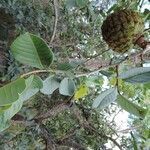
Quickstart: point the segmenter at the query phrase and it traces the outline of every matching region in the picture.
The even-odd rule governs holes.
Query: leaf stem
[[[119,93],[119,77],[118,79],[119,75],[119,65],[116,65],[116,85],[118,93]]]
[[[36,70],[26,73],[23,74],[19,77],[23,78],[30,75],[34,74],[43,73],[54,73],[52,74],[59,73],[64,73],[64,72],[59,70],[55,70],[49,69],[51,70]]]
[[[55,20],[54,24],[53,33],[49,44],[51,44],[53,41],[55,37],[57,28],[58,18],[58,7],[59,9],[58,5],[58,1],[57,0],[53,0],[54,6],[55,16]]]

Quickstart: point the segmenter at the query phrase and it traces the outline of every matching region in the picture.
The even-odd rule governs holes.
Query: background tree
[[[0,3],[0,66],[0,87],[0,148],[3,149],[63,149],[108,149],[108,143],[111,143],[111,149],[144,149],[149,148],[150,128],[149,118],[150,76],[149,58],[150,54],[148,38],[149,40],[149,10],[144,7],[149,1],[111,0],[102,1],[76,0],[2,0]],[[101,27],[107,16],[120,9],[130,9],[141,12],[144,20],[145,28],[143,33],[146,43],[143,49],[136,45],[126,53],[120,54],[113,51],[108,46],[102,38]],[[130,112],[129,121],[130,127],[124,130],[120,130],[117,126],[116,117],[119,113],[126,112]]]

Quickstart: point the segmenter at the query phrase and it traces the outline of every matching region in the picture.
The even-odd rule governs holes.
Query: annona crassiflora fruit
[[[103,38],[111,49],[116,52],[123,53],[133,47],[133,44],[137,38],[141,36],[143,32],[144,28],[144,23],[140,13],[138,12],[133,11],[133,10],[124,9],[122,10],[118,10],[108,16],[104,21],[101,28]]]

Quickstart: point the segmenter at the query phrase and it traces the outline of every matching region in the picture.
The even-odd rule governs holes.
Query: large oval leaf
[[[73,80],[68,78],[64,78],[61,82],[59,88],[59,90],[60,94],[68,96],[72,96],[74,94],[75,90],[75,85]]]
[[[116,100],[118,92],[117,93],[117,88],[111,88],[107,90],[106,90],[99,95],[94,101],[92,107],[95,108],[103,108],[107,106],[111,103]]]
[[[139,68],[134,68],[120,74],[119,77],[120,78],[127,82],[134,83],[143,83],[150,82],[150,67],[137,67]]]
[[[118,95],[118,97],[117,102],[119,106],[120,104],[121,108],[122,108],[128,112],[136,116],[143,118],[145,117],[147,110],[143,108],[128,100],[124,97],[122,95]]]
[[[25,80],[23,78],[19,78],[21,79],[18,79],[8,84],[3,87],[0,88],[0,106],[2,106],[9,105],[18,100],[20,94],[22,93],[26,86],[25,84]]]
[[[52,94],[55,90],[59,88],[60,83],[58,81],[54,76],[52,76],[48,77],[48,78],[44,80],[43,85],[43,87],[40,91],[44,94],[48,94],[46,95]]]
[[[29,66],[35,67],[40,69],[47,68],[49,67],[53,60],[53,54],[51,50],[48,46],[44,40],[35,35],[28,33],[26,33],[20,36],[12,43],[11,48],[13,54],[15,58],[15,59],[24,64],[31,65]]]

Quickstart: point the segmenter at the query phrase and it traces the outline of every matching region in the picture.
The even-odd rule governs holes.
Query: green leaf
[[[40,77],[39,77],[35,75],[31,75],[30,77],[26,79],[25,84],[26,82],[26,87],[22,94],[20,95],[20,99],[23,101],[25,101],[32,97],[34,95],[39,92],[39,90],[43,87],[43,83]]]
[[[60,70],[66,71],[70,70],[74,68],[70,63],[66,62],[64,63],[62,63],[58,64],[57,69]]]
[[[111,103],[116,100],[118,92],[117,94],[117,88],[111,88],[107,90],[106,90],[99,95],[94,101],[92,107],[95,108],[103,108],[107,106]]]
[[[118,4],[113,4],[115,5],[111,5],[113,6],[109,8],[107,12],[107,14],[109,14],[113,11],[118,7]]]
[[[76,0],[66,0],[65,4],[67,9],[70,10],[68,9],[73,9],[71,8],[78,6],[76,4]]]
[[[76,0],[76,5],[81,8],[82,8],[86,6],[87,6],[87,5],[89,1],[87,0]]]
[[[10,119],[21,109],[23,102],[22,100],[18,99],[16,102],[12,103],[12,105],[7,109],[2,112],[0,112],[0,132],[4,130],[9,127],[9,123],[8,125]]]
[[[11,104],[16,101],[17,101],[17,98],[18,100],[20,94],[22,93],[26,86],[25,84],[25,80],[23,78],[19,78],[21,79],[18,79],[8,84],[7,84],[4,86],[0,88],[0,106],[10,105]]]
[[[2,106],[0,106],[0,113],[4,111],[10,107],[11,107],[11,103],[10,105]]]
[[[149,82],[145,84],[143,84],[143,92],[145,96],[146,94],[146,93],[149,89],[150,91],[150,82]]]
[[[121,108],[122,108],[128,112],[134,115],[139,117],[144,118],[147,112],[147,110],[143,108],[128,100],[124,97],[122,95],[118,95],[118,97],[117,102],[119,106],[120,104]]]
[[[40,69],[47,68],[49,67],[53,60],[53,54],[51,50],[48,46],[44,40],[35,35],[28,33],[24,33],[26,34],[21,35],[12,43],[11,48],[13,54],[15,58],[15,59],[24,64],[26,64],[30,66],[35,67]]]
[[[145,21],[149,21],[150,19],[150,10],[149,9],[145,9],[143,15],[144,13],[144,19]]]
[[[102,70],[98,72],[102,73],[101,74],[107,77],[109,77],[114,73],[107,71]]]
[[[40,91],[44,94],[48,94],[47,95],[51,94],[58,88],[59,88],[60,83],[58,81],[54,76],[49,76],[51,77],[46,78],[43,83],[43,87]]]
[[[80,85],[79,89],[75,92],[74,98],[77,99],[79,99],[85,97],[88,93],[89,90],[87,86],[85,85]]]
[[[133,145],[134,150],[138,150],[137,142],[135,137],[134,136],[132,132],[131,131],[131,136],[133,140],[131,141]]]
[[[134,83],[143,83],[150,82],[150,67],[137,67],[139,68],[134,68],[120,74],[119,77],[120,78],[127,82]]]
[[[74,94],[75,90],[75,84],[73,80],[68,78],[64,78],[61,82],[59,88],[59,90],[60,94],[68,96],[72,96]]]

